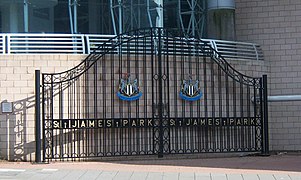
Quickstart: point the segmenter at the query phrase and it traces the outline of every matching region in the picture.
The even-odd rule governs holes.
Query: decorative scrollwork
[[[234,69],[225,59],[206,42],[202,41],[201,39],[193,38],[187,36],[183,32],[160,28],[149,28],[147,29],[142,29],[131,31],[127,33],[122,34],[110,39],[105,43],[99,46],[78,65],[73,68],[68,70],[64,72],[58,73],[45,74],[44,82],[45,84],[56,83],[60,83],[64,82],[69,81],[78,77],[85,72],[97,62],[103,55],[110,53],[115,50],[119,53],[122,53],[122,49],[121,46],[126,43],[140,38],[151,37],[146,40],[151,42],[148,44],[155,46],[153,47],[156,51],[158,43],[158,37],[160,37],[162,46],[167,45],[163,42],[169,41],[170,38],[177,40],[172,42],[182,44],[188,47],[193,47],[194,51],[191,51],[191,49],[187,48],[189,52],[193,55],[204,55],[209,56],[222,68],[224,72],[238,82],[242,83],[249,86],[258,85],[258,78],[254,78],[243,74]],[[164,54],[164,48],[163,51]]]

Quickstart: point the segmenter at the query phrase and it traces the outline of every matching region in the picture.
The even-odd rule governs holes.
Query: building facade
[[[300,67],[300,41],[301,33],[299,21],[301,16],[300,15],[301,5],[299,1],[280,1],[275,0],[261,1],[252,0],[250,1],[236,0],[236,29],[237,39],[241,41],[247,41],[259,43],[263,49],[265,57],[265,61],[269,70],[269,95],[300,95],[300,75],[299,71]],[[287,151],[291,150],[298,151],[301,149],[300,144],[300,124],[300,101],[292,101],[290,102],[272,102],[269,104],[270,112],[270,139],[271,149],[276,151],[278,150]]]
[[[180,30],[197,37],[213,39],[227,40],[238,42],[248,42],[258,44],[262,47],[264,55],[264,61],[258,61],[235,58],[226,59],[231,65],[244,74],[251,76],[260,76],[264,73],[268,75],[268,83],[269,96],[276,96],[301,95],[301,79],[299,58],[301,51],[299,50],[301,34],[301,26],[298,22],[301,18],[301,3],[297,0],[284,1],[278,0],[268,0],[264,1],[250,0],[220,1],[216,0],[200,1],[194,0],[164,1],[128,1],[66,0],[46,0],[40,1],[18,0],[14,1],[2,0],[0,4],[0,32],[5,33],[30,33],[83,34],[102,34],[113,35],[139,28],[160,27]],[[82,54],[75,55],[62,53],[52,54],[36,53],[9,54],[7,50],[0,57],[0,99],[2,106],[0,129],[1,138],[0,151],[1,157],[10,160],[20,160],[33,161],[35,153],[34,88],[34,70],[39,69],[43,72],[60,72],[72,68],[83,60],[87,56]],[[269,102],[269,128],[270,150],[275,151],[301,151],[301,126],[300,101],[281,101],[279,102]],[[3,113],[3,103],[12,103],[12,112]]]

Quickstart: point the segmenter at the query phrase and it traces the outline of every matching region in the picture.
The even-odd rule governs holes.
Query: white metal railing
[[[241,42],[229,41],[220,40],[206,39],[201,39],[204,41],[210,43],[211,46],[221,55],[225,58],[235,59],[254,60],[263,60],[263,53],[261,47],[257,44]]]
[[[27,33],[10,33],[8,34],[0,34],[0,53],[5,54],[38,54],[36,53],[44,54],[61,53],[84,54],[89,54],[95,50],[98,46],[103,44],[116,35],[108,35],[86,34],[49,34]],[[219,40],[209,39],[202,39],[203,41],[208,43],[213,48],[221,55],[225,58],[235,59],[250,60],[263,60],[263,54],[262,50],[258,44],[230,41]],[[136,43],[130,43],[129,45],[134,45]],[[106,44],[109,46],[112,44]],[[142,53],[142,47],[141,50]]]
[[[85,48],[84,35],[61,34],[22,34],[16,33],[18,34],[6,34],[7,42],[7,54],[21,54],[25,53],[30,54],[41,53],[41,54],[45,53],[49,54],[50,53],[70,53],[85,54]]]
[[[85,35],[87,40],[87,54],[89,54],[95,50],[98,46],[103,44],[109,40],[110,39],[116,36],[114,35],[99,35],[87,34],[89,35]]]

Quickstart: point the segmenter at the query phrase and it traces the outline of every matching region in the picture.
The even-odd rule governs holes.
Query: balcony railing
[[[95,50],[98,46],[103,44],[110,39],[116,37],[113,35],[104,35],[82,34],[49,34],[27,33],[11,33],[7,34],[0,34],[0,54],[52,54],[56,53],[65,54],[89,54]],[[262,50],[258,44],[230,41],[207,39],[201,39],[205,42],[208,43],[221,55],[225,58],[245,60],[263,60],[263,54]]]

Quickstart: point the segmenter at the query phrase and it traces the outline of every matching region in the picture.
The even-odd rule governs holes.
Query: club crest
[[[136,79],[132,80],[129,74],[128,76],[122,79],[121,79],[118,92],[117,91],[117,96],[122,100],[128,101],[132,101],[137,100],[142,96],[142,92],[139,91],[138,80]]]
[[[191,77],[190,78],[189,80],[183,80],[182,83],[180,93],[180,97],[184,100],[190,101],[194,101],[199,100],[202,96],[202,92],[200,91],[199,82],[198,80],[193,81]]]

